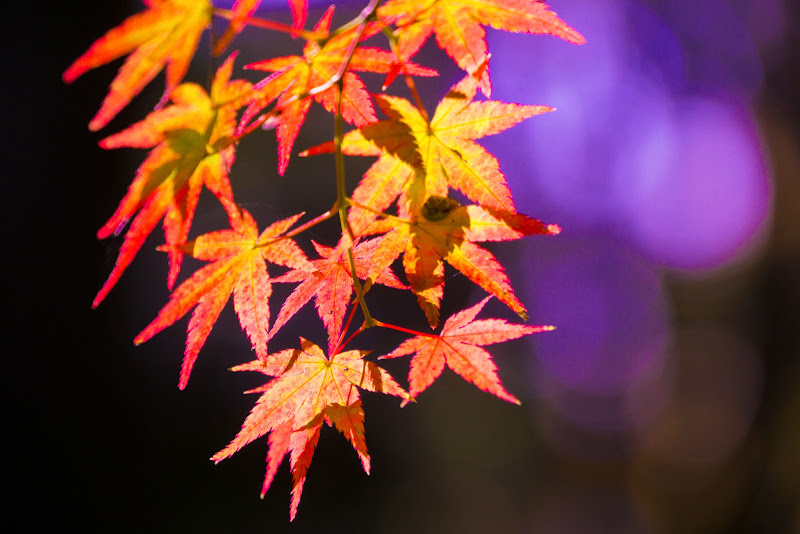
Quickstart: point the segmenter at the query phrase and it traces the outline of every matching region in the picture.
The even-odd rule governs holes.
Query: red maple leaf
[[[364,361],[367,351],[350,351],[339,353],[327,358],[318,346],[307,340],[301,338],[301,349],[288,349],[271,355],[265,360],[258,360],[232,369],[236,371],[257,371],[276,378],[251,392],[262,393],[256,404],[245,420],[240,431],[230,444],[210,458],[217,463],[229,457],[246,445],[270,432],[266,474],[262,490],[262,497],[266,493],[283,458],[289,452],[293,483],[290,517],[293,521],[296,514],[307,472],[316,446],[323,421],[331,423],[345,435],[355,448],[367,473],[371,468],[364,438],[364,414],[358,389],[388,394],[410,400],[405,392],[384,369],[372,362]]]
[[[413,354],[409,372],[410,396],[415,397],[430,386],[441,374],[445,365],[480,389],[507,401],[520,404],[519,400],[504,389],[497,375],[497,368],[490,354],[482,346],[507,341],[534,333],[554,330],[553,326],[535,326],[511,324],[501,319],[474,320],[476,316],[491,297],[487,297],[473,307],[460,311],[446,320],[439,335],[418,335],[405,341],[395,350],[379,359],[394,358]]]
[[[467,73],[474,74],[489,57],[483,24],[504,31],[555,35],[572,43],[581,44],[585,42],[581,34],[566,24],[542,2],[535,0],[390,0],[378,8],[379,17],[387,23],[393,23],[398,27],[395,31],[407,54],[415,53],[431,33],[435,33],[437,44]],[[484,69],[480,77],[480,88],[486,96],[490,96],[491,90],[488,69]]]
[[[353,293],[353,281],[347,253],[349,240],[342,239],[336,248],[326,247],[314,242],[314,246],[321,259],[311,261],[315,272],[311,273],[306,269],[295,269],[273,280],[275,282],[301,282],[283,304],[270,333],[270,338],[313,297],[318,314],[326,328],[329,338],[329,351],[333,350],[341,333],[344,317]],[[373,273],[370,266],[375,252],[384,238],[360,241],[352,250],[357,275],[362,279],[367,278],[372,273],[373,282],[400,289],[406,289],[386,264],[380,272]]]
[[[335,85],[309,96],[308,92],[332,80],[339,70],[356,35],[356,27],[351,29],[323,40],[324,44],[320,45],[318,41],[308,41],[304,47],[302,56],[286,56],[253,63],[245,67],[274,73],[256,86],[258,96],[244,114],[241,124],[246,125],[265,107],[277,99],[277,110],[279,114],[276,119],[279,161],[279,174],[284,174],[294,143],[307,114],[312,98],[333,114],[337,112],[338,90]],[[369,95],[362,80],[351,71],[364,71],[382,73],[387,73],[395,56],[390,52],[376,48],[359,46],[354,51],[343,80],[342,117],[348,123],[361,126],[377,120]],[[328,36],[333,12],[332,6],[325,13],[313,30],[317,34]],[[433,77],[437,72],[409,62],[404,65],[410,74]],[[366,39],[379,31],[379,25],[368,25],[362,39]]]
[[[101,141],[100,146],[108,149],[122,147],[153,148],[137,171],[136,176],[116,211],[97,234],[100,239],[119,234],[132,219],[114,268],[93,302],[93,307],[97,307],[117,282],[158,222],[163,217],[167,245],[176,245],[186,241],[203,183],[227,207],[234,205],[227,171],[234,160],[235,150],[231,137],[236,127],[236,110],[247,102],[251,85],[243,80],[230,80],[234,56],[230,56],[218,70],[212,84],[210,97],[198,84],[184,83],[177,87],[171,95],[172,105],[151,113],[143,120]],[[173,286],[180,269],[182,254],[175,249],[170,249],[170,269],[167,287]]]
[[[249,335],[258,358],[267,359],[267,337],[270,312],[268,300],[272,292],[266,261],[309,271],[313,268],[294,241],[282,236],[299,218],[301,214],[274,223],[259,235],[256,223],[246,210],[241,210],[241,217],[234,210],[230,220],[232,229],[204,234],[182,248],[190,250],[193,257],[213,262],[197,271],[176,289],[158,315],[133,341],[137,344],[141,344],[185,315],[190,309],[195,308],[188,326],[185,353],[178,386],[184,390],[198,355],[220,313],[233,292],[234,306],[243,330]]]
[[[128,18],[97,41],[64,72],[63,77],[65,82],[70,83],[88,70],[98,67],[125,55],[130,54],[112,83],[109,92],[89,126],[93,131],[103,127],[166,66],[166,87],[162,102],[166,99],[182,80],[194,55],[201,35],[211,23],[213,6],[209,0],[144,0],[147,10]]]

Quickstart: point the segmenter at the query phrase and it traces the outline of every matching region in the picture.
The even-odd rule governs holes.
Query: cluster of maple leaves
[[[490,98],[491,86],[484,26],[507,31],[554,35],[578,45],[584,38],[538,0],[372,0],[357,18],[332,31],[333,6],[310,31],[306,30],[307,0],[289,0],[293,21],[291,26],[253,16],[261,0],[237,0],[231,10],[216,8],[210,0],[144,0],[146,8],[107,32],[67,69],[63,79],[69,83],[89,70],[128,54],[89,128],[97,131],[105,126],[164,68],[167,88],[155,110],[139,122],[99,142],[102,148],[132,147],[150,149],[115,213],[98,232],[98,238],[125,233],[115,266],[92,304],[97,307],[119,280],[159,221],[163,221],[170,291],[176,285],[184,255],[209,262],[175,288],[168,303],[134,341],[140,344],[192,311],[178,387],[186,387],[197,356],[231,294],[235,311],[257,358],[232,370],[261,372],[271,378],[254,392],[261,395],[236,437],[211,459],[219,462],[257,438],[269,433],[264,494],[287,453],[294,479],[289,517],[295,517],[305,479],[323,423],[336,427],[352,443],[367,473],[371,467],[364,436],[364,413],[359,390],[385,393],[411,402],[441,374],[445,365],[479,388],[509,402],[520,403],[502,387],[495,364],[484,346],[553,328],[510,323],[501,319],[475,319],[489,298],[493,295],[526,320],[525,308],[516,296],[501,265],[479,242],[515,240],[531,234],[554,235],[561,230],[517,212],[497,159],[474,140],[499,132],[552,108],[474,99],[479,91]],[[330,210],[300,225],[303,213],[273,223],[261,232],[252,216],[235,202],[229,176],[239,141],[262,129],[276,129],[280,174],[284,174],[312,100],[337,117],[333,141],[301,152],[304,157],[328,151],[336,154],[337,199]],[[302,56],[273,57],[244,67],[271,73],[257,84],[232,77],[236,52],[222,61],[208,88],[183,80],[203,33],[211,27],[214,17],[230,21],[221,36],[213,41],[213,55],[220,55],[246,25],[282,32],[305,41]],[[447,319],[438,334],[415,331],[380,321],[369,313],[366,295],[374,283],[413,293],[433,330],[437,327],[445,282],[445,261],[491,295]],[[411,76],[437,76],[437,72],[410,60],[433,33],[437,43],[467,75],[441,99],[432,116],[424,109]],[[412,336],[382,359],[411,355],[408,393],[363,350],[343,350],[354,337],[369,327],[393,328]],[[312,298],[328,336],[327,351],[303,338],[299,347],[269,353],[268,341]],[[229,215],[230,228],[190,238],[192,220],[203,185],[214,194]],[[342,238],[333,248],[313,242],[316,257],[309,258],[294,239],[312,226],[339,215]],[[415,101],[368,91],[356,71],[386,73],[383,91],[398,77],[404,77]],[[378,157],[352,193],[345,191],[342,155]],[[273,282],[297,284],[271,324],[270,304]],[[389,49],[361,45],[380,34]],[[268,263],[287,269],[280,276],[270,277]],[[392,268],[400,257],[406,284]],[[360,328],[350,328],[358,311],[364,316]],[[455,190],[471,203],[463,205],[450,194]],[[342,121],[355,127],[344,135]],[[379,121],[374,105],[388,118]]]

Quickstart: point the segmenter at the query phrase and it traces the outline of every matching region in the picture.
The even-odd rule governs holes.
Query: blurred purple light
[[[512,166],[509,178],[521,204],[535,206],[537,215],[584,232],[601,224],[629,237],[638,248],[659,265],[687,269],[711,269],[729,261],[750,244],[768,218],[770,187],[766,164],[749,110],[737,103],[758,89],[762,70],[742,14],[715,0],[698,4],[684,1],[656,6],[662,15],[631,0],[606,0],[571,4],[569,13],[560,13],[587,36],[585,47],[570,47],[551,39],[537,40],[537,54],[518,55],[518,36],[490,33],[494,50],[492,69],[496,87],[525,102],[556,106],[559,111],[518,125],[529,165]],[[502,162],[520,154],[518,144],[492,145]],[[761,17],[761,27],[768,26],[773,19]],[[781,11],[772,1],[771,13]]]
[[[559,250],[553,252],[547,260],[542,260],[542,243],[537,244],[537,266],[527,269],[526,279],[531,281],[527,289],[527,301],[532,304],[531,315],[534,319],[557,325],[557,330],[545,336],[535,336],[532,340],[541,368],[540,377],[544,383],[555,379],[569,389],[596,395],[622,395],[645,377],[657,371],[662,366],[662,353],[668,330],[665,304],[658,276],[637,257],[621,245],[601,236],[569,240],[568,229],[559,238]]]
[[[680,36],[690,54],[688,77],[692,85],[709,87],[742,97],[752,97],[756,95],[761,85],[763,74],[758,52],[748,27],[753,10],[771,13],[773,17],[759,16],[753,20],[761,23],[761,32],[766,28],[775,28],[774,14],[783,11],[775,0],[766,1],[738,0],[739,6],[733,6],[731,1],[709,0],[698,2],[691,0],[671,0],[667,2],[661,2],[658,9]]]
[[[619,154],[616,182],[628,184],[630,228],[639,247],[655,261],[666,266],[692,269],[717,267],[732,259],[754,236],[767,218],[769,212],[770,188],[764,157],[760,152],[756,135],[745,110],[737,109],[718,100],[691,98],[677,102],[672,117],[657,116],[650,127],[642,130],[639,136],[629,138],[625,152]]]

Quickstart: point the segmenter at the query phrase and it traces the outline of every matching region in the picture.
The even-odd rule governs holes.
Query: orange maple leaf
[[[439,335],[418,335],[405,341],[395,350],[379,359],[394,358],[413,354],[409,372],[410,396],[415,397],[430,386],[441,374],[445,365],[480,389],[512,403],[520,404],[519,400],[504,389],[497,374],[497,368],[490,354],[482,346],[507,341],[534,333],[554,330],[553,326],[535,326],[511,324],[501,319],[474,320],[491,296],[487,297],[474,306],[456,313],[446,320]]]
[[[88,70],[98,67],[125,55],[130,54],[111,84],[109,92],[96,115],[89,124],[89,128],[94,131],[101,129],[112,119],[166,66],[166,87],[162,103],[169,96],[185,76],[202,34],[211,22],[214,5],[208,0],[143,0],[148,10],[131,16],[98,40],[64,72],[63,77],[65,82],[70,83]]]
[[[556,235],[561,228],[518,213],[473,205],[461,206],[456,200],[433,195],[429,198],[418,212],[410,215],[410,220],[385,219],[374,223],[364,233],[389,231],[373,258],[371,269],[380,269],[391,263],[403,252],[404,271],[412,289],[432,328],[438,324],[440,303],[444,289],[444,260],[490,294],[495,296],[527,321],[526,309],[516,296],[502,266],[491,253],[474,243],[486,241],[506,241],[518,239],[528,235]]]
[[[329,338],[329,351],[333,350],[341,333],[344,317],[353,293],[353,281],[347,253],[349,240],[342,239],[336,248],[331,248],[312,242],[321,259],[311,261],[315,272],[311,273],[306,269],[295,269],[273,280],[275,282],[300,282],[282,306],[269,335],[270,338],[313,297],[318,314],[326,328]],[[372,271],[370,267],[375,252],[384,238],[360,241],[353,249],[353,257],[357,275],[361,278],[367,278]],[[407,289],[386,265],[381,271],[372,275],[373,282],[400,289]]]
[[[389,119],[364,126],[345,135],[342,144],[342,151],[347,155],[380,156],[353,192],[352,199],[366,210],[357,206],[350,210],[348,220],[356,233],[378,217],[403,191],[411,194],[410,200],[418,207],[431,195],[446,196],[450,187],[458,190],[471,200],[484,206],[509,211],[515,211],[511,193],[496,158],[473,140],[501,132],[527,118],[554,110],[549,106],[523,105],[493,101],[474,102],[478,81],[475,76],[467,76],[450,90],[437,107],[430,121],[410,102],[402,98],[378,94],[374,98]],[[309,155],[334,150],[331,142],[304,151],[301,155]]]
[[[279,174],[284,174],[295,141],[309,109],[312,97],[331,113],[337,113],[338,90],[335,85],[309,96],[308,92],[323,85],[334,78],[343,62],[356,34],[356,27],[319,42],[309,40],[304,47],[302,56],[289,56],[270,59],[250,64],[245,67],[274,73],[256,85],[257,97],[243,115],[242,124],[246,125],[265,107],[277,99],[277,110],[279,114],[276,119],[279,161]],[[351,71],[388,72],[395,57],[391,52],[370,47],[358,47],[354,51],[343,80],[342,109],[342,118],[350,124],[361,126],[377,120],[369,95],[362,80]],[[315,34],[328,36],[333,12],[332,6],[325,13],[314,29]],[[435,76],[436,71],[408,62],[404,64],[409,74],[424,76]],[[372,36],[379,31],[379,25],[371,24],[364,33],[362,40]]]
[[[364,437],[364,414],[358,389],[388,394],[410,400],[407,394],[384,369],[372,362],[364,361],[367,351],[346,351],[327,358],[318,346],[307,340],[301,338],[301,349],[288,349],[271,355],[265,360],[258,360],[233,368],[234,371],[257,371],[276,378],[251,392],[262,393],[256,404],[245,420],[240,431],[229,445],[210,458],[217,463],[231,456],[247,444],[270,432],[266,474],[261,495],[266,493],[283,458],[290,452],[290,465],[293,476],[293,487],[289,518],[294,519],[301,498],[302,490],[323,421],[334,424],[349,440],[360,457],[363,468],[369,474],[370,464]]]
[[[172,105],[151,113],[143,120],[101,141],[100,146],[108,149],[122,147],[153,148],[137,171],[136,176],[116,211],[97,234],[100,239],[119,234],[132,219],[114,268],[93,302],[93,307],[98,306],[119,279],[160,219],[164,218],[165,237],[168,245],[176,245],[186,241],[203,183],[228,208],[233,205],[232,191],[228,178],[228,170],[235,157],[232,135],[236,127],[236,111],[248,101],[251,84],[243,80],[230,80],[234,56],[230,56],[218,70],[212,84],[210,97],[198,84],[184,83],[177,87],[171,95]],[[168,288],[172,288],[179,272],[182,255],[177,249],[169,249],[170,261]]]
[[[467,73],[474,74],[489,57],[483,24],[501,30],[534,34],[552,34],[574,44],[585,43],[583,36],[564,22],[542,2],[535,0],[391,0],[378,8],[379,17],[388,24],[393,23],[398,26],[395,32],[406,54],[414,54],[431,34],[435,33],[437,44]],[[490,96],[491,90],[488,68],[480,76],[480,88],[486,96]]]
[[[139,345],[184,316],[190,309],[195,308],[188,326],[185,353],[179,380],[179,389],[185,388],[198,354],[223,308],[233,292],[235,309],[242,327],[250,338],[258,358],[267,359],[267,337],[270,312],[268,302],[272,290],[266,262],[308,271],[313,268],[294,241],[282,236],[303,214],[299,214],[272,224],[260,234],[253,217],[243,208],[240,217],[235,210],[230,218],[232,229],[202,235],[184,247],[195,258],[214,262],[197,271],[176,289],[158,315],[133,341]]]

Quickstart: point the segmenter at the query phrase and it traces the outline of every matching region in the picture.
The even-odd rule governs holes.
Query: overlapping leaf
[[[387,265],[403,253],[404,272],[432,327],[438,323],[438,310],[444,287],[444,260],[525,318],[525,308],[514,294],[503,269],[491,253],[477,246],[474,242],[518,239],[526,234],[558,234],[559,228],[516,213],[512,197],[496,159],[472,139],[498,133],[529,117],[552,110],[545,106],[527,106],[490,101],[474,102],[480,76],[467,76],[452,88],[438,106],[430,121],[408,101],[399,97],[377,96],[376,100],[390,119],[367,125],[344,136],[342,147],[345,154],[380,156],[354,191],[352,198],[356,204],[347,218],[356,233],[388,232],[372,263],[373,269]],[[401,221],[375,221],[400,195],[406,200],[399,206]],[[463,206],[446,196],[452,186],[479,205]],[[332,150],[332,143],[327,143],[304,152],[310,154]]]
[[[472,140],[499,133],[532,116],[552,111],[551,107],[486,101],[474,102],[479,78],[468,76],[452,88],[437,107],[429,123],[420,111],[405,99],[383,95],[375,96],[376,101],[390,119],[365,126],[344,136],[342,147],[344,153],[350,155],[380,156],[353,193],[353,200],[370,210],[354,208],[348,217],[351,225],[357,232],[378,216],[374,213],[385,211],[400,193],[411,189],[410,177],[421,174],[425,177],[415,192],[417,208],[430,195],[446,196],[450,187],[458,190],[473,201],[486,207],[510,211],[516,211],[511,194],[496,158]],[[333,150],[332,142],[305,151],[304,155]]]
[[[247,444],[270,432],[266,474],[261,496],[268,490],[279,464],[288,452],[293,476],[293,488],[290,512],[291,520],[295,517],[306,476],[323,421],[328,420],[348,438],[358,453],[365,471],[369,473],[370,465],[364,437],[364,414],[358,389],[388,394],[409,400],[408,395],[392,378],[388,373],[376,364],[363,359],[367,351],[346,351],[327,358],[318,346],[301,337],[301,349],[288,349],[271,355],[265,360],[257,360],[233,369],[239,371],[258,371],[275,378],[253,392],[262,393],[255,406],[244,422],[240,431],[231,443],[211,458],[217,462],[229,457]]]
[[[191,309],[195,308],[188,326],[186,348],[179,381],[180,390],[185,388],[199,352],[230,295],[234,294],[234,306],[243,329],[250,338],[258,358],[267,359],[267,337],[270,312],[268,300],[272,292],[266,262],[305,270],[309,275],[312,267],[294,241],[281,236],[302,216],[297,215],[272,224],[259,235],[256,223],[246,210],[242,210],[240,215],[234,211],[230,219],[232,229],[214,232],[200,236],[186,247],[195,258],[214,262],[197,271],[174,291],[169,301],[150,324],[134,340],[139,345],[181,318]]]
[[[336,427],[354,447],[366,472],[370,469],[359,388],[401,397],[405,404],[430,386],[447,366],[472,384],[509,402],[520,402],[502,386],[494,361],[484,346],[551,329],[476,318],[492,295],[527,320],[526,312],[496,256],[476,243],[514,240],[532,234],[553,235],[561,229],[518,213],[497,160],[476,141],[552,108],[475,100],[478,91],[491,95],[485,26],[507,31],[554,35],[577,44],[584,38],[538,0],[389,0],[377,10],[331,32],[332,8],[327,11],[311,33],[302,30],[307,11],[307,0],[288,0],[293,13],[293,27],[252,18],[262,0],[236,0],[230,11],[214,8],[211,0],[144,0],[148,10],[129,18],[91,46],[63,75],[68,82],[93,68],[130,53],[89,128],[101,129],[166,65],[166,92],[161,104],[142,121],[100,142],[104,148],[135,147],[151,149],[114,215],[98,232],[99,238],[121,233],[130,224],[114,269],[92,305],[103,301],[162,217],[169,263],[168,287],[175,285],[184,253],[209,263],[179,285],[158,315],[134,340],[140,344],[192,311],[179,383],[183,390],[202,346],[231,295],[240,324],[254,346],[256,360],[233,369],[260,372],[273,378],[254,391],[261,395],[232,442],[211,458],[218,463],[260,436],[269,435],[263,497],[287,454],[293,479],[290,516],[294,520],[323,423]],[[291,237],[329,217],[335,209],[292,231],[301,214],[274,223],[261,233],[251,215],[234,204],[228,174],[237,141],[260,125],[277,127],[279,174],[284,172],[312,99],[358,128],[343,137],[344,154],[379,156],[349,197],[340,187],[335,206],[350,206],[340,242],[334,249],[313,243],[320,258],[309,261]],[[415,332],[376,320],[364,322],[415,334],[383,358],[411,355],[408,395],[379,365],[364,360],[367,351],[343,351],[346,310],[357,312],[353,298],[353,276],[365,281],[360,299],[374,283],[413,291],[432,328],[438,325],[446,262],[491,295],[446,320],[439,335]],[[307,38],[302,55],[271,58],[247,67],[272,73],[255,87],[242,80],[231,81],[232,57],[219,68],[208,93],[198,85],[180,82],[213,13],[231,21],[212,51],[218,55],[249,22]],[[432,116],[401,97],[369,94],[355,71],[385,73],[387,86],[398,74],[431,76],[437,73],[409,61],[432,33],[438,44],[468,75],[443,97]],[[301,348],[267,353],[271,337],[312,298],[328,337],[328,358],[318,346],[301,338]],[[229,216],[231,229],[208,233],[187,241],[194,212],[203,184],[221,201]],[[284,303],[271,329],[269,302],[274,281],[298,284]],[[391,26],[391,53],[359,43]],[[400,257],[410,288],[398,281],[390,266]],[[267,262],[290,268],[282,277],[270,278]],[[467,206],[451,197],[451,188],[470,200]],[[389,119],[377,122],[372,99]],[[310,149],[307,154],[333,150],[331,143]],[[240,122],[235,119],[242,106],[248,106]],[[337,165],[338,186],[344,180]],[[369,317],[365,299],[360,308]]]
[[[270,338],[313,297],[318,314],[326,328],[329,338],[329,351],[333,349],[341,333],[345,314],[353,293],[353,281],[347,253],[347,245],[350,241],[342,240],[336,248],[325,247],[317,243],[313,243],[320,259],[312,261],[314,272],[311,276],[306,268],[292,270],[274,280],[276,282],[301,282],[283,304],[270,333]],[[352,250],[356,273],[359,278],[367,278],[375,251],[384,238],[360,241]],[[400,289],[406,289],[387,265],[381,271],[373,275],[373,282]]]
[[[118,133],[104,139],[100,144],[104,148],[132,147],[153,149],[137,171],[136,176],[116,211],[98,232],[98,239],[119,234],[132,219],[114,268],[93,302],[93,308],[100,304],[119,279],[158,222],[163,216],[166,241],[169,246],[186,241],[203,183],[226,207],[234,204],[227,172],[235,156],[231,137],[236,127],[236,112],[248,99],[250,83],[242,80],[230,80],[234,56],[220,66],[212,84],[210,97],[199,85],[188,83],[178,86],[171,95],[172,105],[151,113],[143,120]],[[170,248],[170,269],[167,286],[172,287],[180,269],[182,253]]]
[[[516,240],[528,235],[554,235],[560,232],[560,228],[517,213],[472,205],[460,206],[455,200],[432,195],[417,214],[412,214],[412,220],[400,224],[378,221],[366,231],[389,231],[382,242],[386,244],[375,252],[372,268],[381,268],[384,263],[392,263],[402,252],[404,271],[411,287],[432,328],[438,324],[440,303],[444,289],[444,261],[448,263],[490,294],[495,296],[527,321],[526,309],[514,293],[503,267],[489,251],[475,244],[475,242]]]
[[[312,98],[333,114],[337,112],[338,90],[335,85],[309,96],[309,91],[324,85],[335,77],[357,35],[356,27],[326,39],[321,46],[318,41],[308,41],[303,50],[303,56],[289,56],[270,59],[251,64],[246,67],[274,73],[258,84],[258,96],[245,113],[242,121],[245,125],[265,107],[277,99],[277,109],[276,128],[278,141],[279,173],[283,174],[288,164],[292,148],[309,109]],[[387,73],[395,56],[390,52],[376,48],[359,46],[353,53],[347,71],[344,75],[341,112],[344,120],[359,127],[377,120],[371,100],[363,82],[353,71]],[[333,11],[331,7],[323,16],[314,29],[316,34],[328,35]],[[408,62],[405,66],[410,74],[424,76],[436,76],[436,71]],[[369,25],[364,34],[364,39],[373,35],[380,29],[377,25]]]
[[[486,297],[476,305],[457,313],[446,320],[439,335],[418,335],[404,342],[395,350],[380,359],[413,355],[409,371],[410,396],[415,397],[430,386],[441,374],[445,365],[480,389],[507,401],[518,404],[519,400],[504,389],[497,374],[497,368],[490,354],[482,346],[507,341],[538,332],[553,330],[553,326],[535,326],[511,324],[501,319],[474,320],[490,297]]]
[[[488,52],[483,24],[504,31],[554,35],[572,43],[579,44],[585,42],[581,35],[563,21],[542,2],[535,0],[390,0],[378,8],[379,17],[386,22],[398,26],[395,32],[407,52],[413,54],[431,34],[435,33],[437,44],[467,73],[474,74],[488,58]],[[490,96],[491,90],[488,68],[480,76],[480,88],[486,96]]]
[[[97,41],[67,69],[63,76],[64,81],[71,82],[87,71],[125,55],[130,54],[112,83],[109,92],[89,126],[90,130],[98,130],[103,127],[166,66],[166,82],[165,97],[169,96],[182,80],[195,53],[201,35],[211,22],[213,6],[209,0],[146,0],[147,10],[128,18]]]

